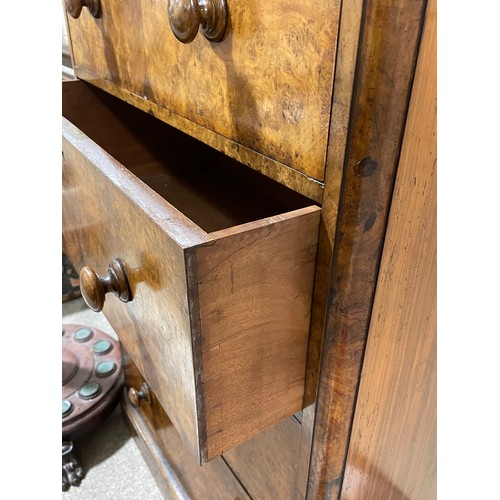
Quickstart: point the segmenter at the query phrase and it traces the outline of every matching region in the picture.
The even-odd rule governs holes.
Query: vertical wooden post
[[[342,183],[328,295],[327,313],[323,343],[307,494],[307,498],[337,498],[340,494],[359,380],[393,186],[398,163],[425,8],[426,0],[366,0],[363,9]]]
[[[436,498],[436,359],[437,231],[436,161],[437,157],[436,130],[436,0],[429,0],[396,181],[387,230],[370,325],[341,495],[342,500],[366,498],[397,498],[426,499]]]

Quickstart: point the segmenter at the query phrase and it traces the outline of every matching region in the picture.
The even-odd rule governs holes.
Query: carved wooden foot
[[[67,491],[72,486],[79,486],[84,476],[84,471],[78,460],[72,452],[73,448],[73,441],[62,441],[62,491]]]

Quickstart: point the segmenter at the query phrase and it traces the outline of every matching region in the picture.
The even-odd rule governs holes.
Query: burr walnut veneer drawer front
[[[102,277],[113,259],[120,259],[129,284],[131,301],[123,302],[111,292],[106,295],[103,310],[120,339],[182,437],[201,463],[216,456],[302,408],[313,280],[320,210],[310,201],[127,104],[82,81],[63,83],[63,235],[65,249],[77,268],[88,266]]]
[[[212,0],[201,2],[196,0],[91,0],[91,4],[101,4],[96,18],[85,7],[77,19],[67,16],[77,77],[93,82],[118,96],[146,109],[151,103],[176,116],[169,116],[150,108],[169,123],[179,123],[178,117],[185,119],[184,129],[204,141],[207,129],[236,143],[225,147],[228,154],[240,144],[249,149],[317,180],[323,180],[328,139],[340,2],[329,0],[304,0],[292,3],[288,0],[227,0],[228,24],[224,38],[218,42],[206,40],[201,30],[190,44],[182,44],[174,35],[169,23],[169,4],[185,4],[187,11],[193,11],[198,3],[211,4]],[[250,165],[261,160],[248,156]],[[66,0],[66,4],[81,3],[81,0]]]

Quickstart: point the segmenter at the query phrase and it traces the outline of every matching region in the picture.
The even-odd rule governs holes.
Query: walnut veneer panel
[[[118,258],[124,263],[134,300],[125,304],[109,293],[103,310],[126,348],[191,450],[203,462],[220,454],[302,408],[302,403],[320,209],[313,205],[209,232],[199,226],[158,193],[169,194],[168,184],[177,186],[184,195],[176,201],[205,225],[214,219],[225,224],[240,220],[233,204],[199,204],[199,197],[182,178],[167,156],[160,164],[132,128],[133,122],[127,122],[124,147],[130,154],[135,172],[162,179],[154,191],[69,121],[63,118],[63,230],[66,251],[77,268],[89,265],[102,275],[111,259]],[[121,143],[113,138],[113,118],[119,111],[107,108],[107,99],[100,103],[110,113],[95,112],[102,120],[81,119],[92,135],[104,137],[111,148],[119,148]],[[70,106],[71,91],[65,101],[74,120],[79,106]],[[131,107],[139,114],[139,124],[152,118]],[[263,194],[258,189],[246,186],[247,193]],[[92,116],[92,109],[86,106],[79,111]],[[180,169],[187,174],[192,159]],[[168,142],[168,131],[163,130],[162,140]],[[139,164],[143,146],[145,165]],[[230,184],[226,189],[227,196],[236,185]],[[82,89],[82,81],[70,88]],[[173,164],[183,160],[173,155]]]
[[[266,1],[229,0],[229,30],[221,43],[210,43],[200,33],[190,45],[181,44],[173,35],[169,25],[166,0],[102,0],[102,18],[94,19],[85,8],[79,19],[68,18],[76,73],[82,79],[112,83],[116,94],[123,90],[142,98],[144,108],[150,101],[201,126],[198,130],[189,131],[203,140],[205,128],[318,180],[323,179],[327,147],[340,1],[309,0],[291,5],[288,0]],[[256,155],[248,164],[258,168],[260,161]]]
[[[436,1],[431,0],[428,5],[424,30],[397,179],[369,333],[341,499],[436,499],[436,327],[436,230],[437,226],[436,185]]]
[[[186,219],[184,225],[172,211],[169,216],[161,198],[149,192],[147,186],[138,184],[135,177],[123,168],[119,169],[114,161],[68,122],[63,137],[63,238],[66,251],[78,272],[84,265],[91,266],[100,275],[104,274],[110,261],[118,257],[125,266],[133,300],[125,305],[111,293],[107,295],[103,311],[153,389],[194,454],[198,453],[196,398],[188,292],[187,269],[184,250],[207,237]]]

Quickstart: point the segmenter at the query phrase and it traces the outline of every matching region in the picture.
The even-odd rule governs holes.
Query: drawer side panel
[[[280,420],[291,415],[302,408],[313,283],[320,210],[316,207],[308,207],[294,212],[246,225],[240,232],[238,228],[211,234],[215,241],[196,247],[203,372],[203,390],[205,402],[207,434],[206,460],[219,455]]]

